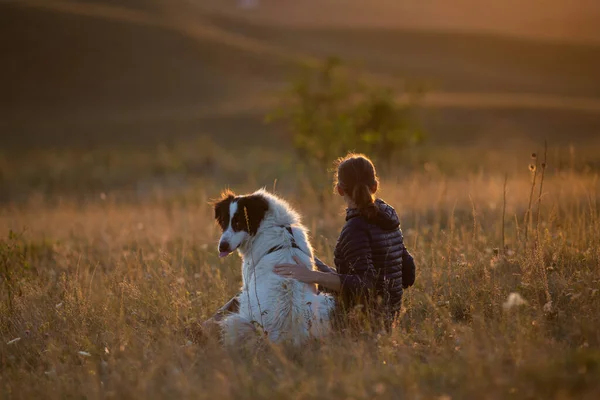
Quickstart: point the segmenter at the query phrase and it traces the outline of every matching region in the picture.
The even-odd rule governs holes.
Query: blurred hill
[[[94,142],[145,134],[176,135],[182,130],[186,132],[198,131],[196,114],[200,115],[205,107],[215,106],[242,93],[263,90],[271,84],[270,79],[277,74],[282,78],[277,62],[222,45],[219,41],[191,39],[174,30],[163,27],[160,20],[144,14],[127,14],[116,8],[116,17],[99,9],[78,6],[71,8],[24,7],[2,3],[0,11],[0,47],[6,61],[0,64],[0,85],[3,89],[0,98],[3,136],[13,136],[14,142],[23,142],[23,137],[35,138],[22,143],[29,146],[67,142]]]
[[[224,12],[240,17],[271,24],[320,27],[361,27],[492,33],[521,37],[555,39],[570,41],[600,41],[600,29],[597,22],[600,18],[600,4],[595,0],[508,0],[502,1],[480,0],[310,0],[296,1],[274,0],[261,0],[259,8],[254,9],[249,13],[235,7],[237,0],[189,0],[194,3],[215,11]]]
[[[263,117],[272,104],[272,96],[285,86],[301,63],[313,63],[333,54],[361,68],[371,78],[392,86],[401,85],[405,79],[427,83],[430,89],[423,119],[435,142],[478,141],[484,136],[511,136],[535,140],[548,137],[556,141],[591,140],[600,133],[600,48],[585,21],[593,17],[593,2],[580,1],[583,13],[559,12],[558,2],[545,3],[544,13],[524,12],[511,1],[503,6],[478,6],[466,0],[440,9],[440,1],[404,2],[396,9],[397,2],[376,1],[365,9],[365,2],[324,1],[317,11],[316,2],[262,2],[261,7],[241,15],[234,2],[113,0],[61,1],[24,0],[0,2],[0,50],[4,60],[0,65],[0,145],[7,149],[58,146],[95,146],[107,143],[153,143],[206,134],[221,142],[280,144],[272,139],[286,140],[276,128],[263,126]],[[520,26],[536,27],[542,34],[554,19],[582,28],[565,41],[562,34],[543,35],[543,40],[531,39],[540,35],[520,30]],[[536,25],[524,17],[547,21]]]

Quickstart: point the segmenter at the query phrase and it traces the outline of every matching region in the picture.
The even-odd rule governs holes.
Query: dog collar
[[[291,226],[287,225],[288,226],[281,226],[283,227],[288,231],[291,237],[291,247],[294,248],[301,249],[297,244],[295,240]],[[284,248],[286,246],[282,245],[278,245],[271,248],[265,255],[278,251]]]

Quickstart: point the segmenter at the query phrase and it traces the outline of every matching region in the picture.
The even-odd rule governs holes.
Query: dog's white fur
[[[332,297],[322,294],[317,294],[315,285],[305,284],[293,279],[284,278],[274,273],[274,266],[283,263],[294,263],[293,256],[297,256],[304,264],[314,269],[313,251],[308,239],[307,230],[301,223],[299,215],[283,200],[263,190],[253,193],[264,197],[268,201],[269,207],[255,235],[251,236],[246,231],[234,232],[231,227],[231,221],[238,205],[233,201],[230,206],[230,219],[228,228],[224,231],[220,241],[228,241],[232,249],[237,248],[243,259],[242,267],[243,285],[239,296],[240,306],[238,313],[230,315],[221,322],[223,342],[228,345],[235,345],[262,331],[268,339],[276,343],[289,341],[297,345],[304,342],[311,337],[321,338],[330,331],[330,313],[334,304]],[[292,239],[285,226],[292,226],[294,240],[300,249],[292,247]],[[283,249],[267,254],[269,250],[283,244]]]

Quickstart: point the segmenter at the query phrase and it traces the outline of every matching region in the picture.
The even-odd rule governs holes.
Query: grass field
[[[525,158],[521,173],[510,177],[507,185],[505,233],[506,254],[497,249],[502,247],[503,178],[500,174],[484,173],[452,178],[436,172],[407,174],[401,187],[393,176],[383,181],[383,196],[400,211],[407,242],[418,262],[417,284],[406,293],[402,317],[391,335],[382,337],[337,335],[300,351],[275,347],[251,354],[230,353],[213,343],[193,344],[184,331],[206,317],[238,289],[240,279],[239,258],[217,259],[216,244],[219,233],[206,200],[218,194],[202,185],[172,193],[154,192],[144,200],[126,201],[108,193],[84,202],[62,197],[51,204],[42,197],[4,207],[0,213],[2,270],[0,326],[0,385],[4,398],[107,398],[215,398],[507,398],[596,398],[600,390],[597,379],[600,370],[599,299],[600,225],[598,211],[599,190],[597,172],[579,173],[547,167],[539,209],[537,187],[527,241],[523,220],[528,205],[531,181]],[[307,189],[283,192],[303,214],[318,254],[330,261],[336,234],[342,222],[340,200],[331,198],[325,208],[317,206],[316,195]],[[510,293],[519,293],[528,304],[508,308],[507,299]],[[241,191],[255,189],[255,185],[235,185]],[[302,188],[300,178],[287,185]]]
[[[42,1],[0,2],[0,49],[5,56],[0,68],[0,399],[41,398],[152,398],[533,399],[597,399],[600,395],[600,90],[600,47],[592,42],[558,42],[485,33],[337,26],[283,26],[231,13],[199,11],[195,8],[165,8],[163,1]],[[286,198],[301,212],[317,254],[329,263],[343,219],[342,199],[312,186],[313,178],[329,176],[331,172],[304,168],[294,154],[290,137],[283,125],[264,125],[264,118],[274,105],[274,96],[288,83],[300,63],[312,64],[328,55],[339,55],[368,79],[398,88],[405,77],[430,85],[417,117],[429,137],[425,143],[399,155],[393,169],[382,175],[382,197],[398,209],[407,245],[417,260],[417,283],[405,293],[402,314],[390,336],[338,334],[300,349],[272,346],[244,353],[224,350],[217,343],[193,341],[188,331],[236,293],[241,281],[238,256],[219,260],[216,245],[220,234],[208,202],[226,186],[243,193],[267,186]],[[528,168],[538,163],[535,175]]]

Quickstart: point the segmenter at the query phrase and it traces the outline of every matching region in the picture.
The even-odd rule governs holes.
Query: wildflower
[[[527,304],[527,302],[519,293],[513,292],[511,293],[510,293],[507,299],[503,304],[503,308],[506,312],[507,311],[515,307],[521,306]]]

